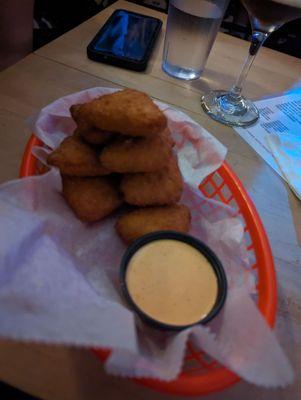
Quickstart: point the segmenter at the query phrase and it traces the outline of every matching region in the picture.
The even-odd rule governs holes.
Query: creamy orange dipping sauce
[[[211,310],[215,304],[218,292],[218,284],[216,275],[213,268],[205,256],[193,247],[183,242],[171,239],[156,240],[141,247],[132,257],[129,262],[126,273],[126,282],[130,295],[135,303],[143,312],[157,321],[171,325],[187,325],[195,323],[204,318]]]

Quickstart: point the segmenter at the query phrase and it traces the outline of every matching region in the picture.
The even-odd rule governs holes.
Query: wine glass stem
[[[258,51],[268,36],[270,34],[258,31],[253,31],[252,34],[251,44],[249,49],[249,53],[244,63],[240,73],[234,85],[230,90],[228,94],[228,98],[231,102],[235,103],[241,101],[241,94],[242,88],[247,76],[249,71]]]

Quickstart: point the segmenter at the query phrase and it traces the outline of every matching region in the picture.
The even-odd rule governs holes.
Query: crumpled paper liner
[[[221,165],[227,151],[218,141],[186,115],[158,102],[166,114],[175,140],[180,166],[185,182],[185,187],[182,202],[191,208],[193,221],[190,233],[209,245],[220,258],[226,271],[229,286],[227,298],[224,308],[214,320],[205,326],[196,326],[176,334],[169,335],[154,330],[141,324],[127,307],[119,293],[119,263],[125,247],[114,231],[115,215],[95,224],[86,224],[76,219],[61,195],[61,183],[58,171],[54,169],[44,175],[13,181],[2,185],[0,189],[0,219],[1,229],[0,252],[0,336],[14,339],[94,347],[111,348],[112,352],[105,365],[107,371],[118,375],[132,377],[151,377],[169,381],[176,378],[181,369],[188,338],[197,346],[247,381],[268,387],[284,386],[293,381],[293,371],[274,335],[257,309],[250,295],[255,292],[255,277],[248,263],[248,256],[243,237],[243,226],[230,207],[204,197],[196,188],[201,180]],[[105,88],[95,88],[59,99],[42,110],[35,124],[35,133],[51,148],[55,148],[66,135],[72,133],[75,126],[70,117],[69,108],[71,104],[82,102],[114,90]],[[45,158],[45,150],[36,149],[40,159]]]
[[[301,142],[300,133],[298,132],[295,134],[285,132],[284,134],[275,133],[271,133],[266,135],[266,139],[272,153],[280,169],[288,184],[292,190],[299,200],[301,200]]]

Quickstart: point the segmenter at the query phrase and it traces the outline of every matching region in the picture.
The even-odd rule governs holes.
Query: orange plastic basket
[[[276,278],[272,254],[266,234],[259,216],[254,205],[240,181],[228,164],[224,162],[222,166],[208,177],[200,184],[199,189],[206,197],[215,199],[232,206],[237,212],[244,224],[245,238],[252,263],[252,268],[257,271],[258,307],[269,325],[274,326],[276,312],[277,298]],[[138,383],[159,391],[181,395],[203,395],[223,389],[239,381],[239,377],[202,352],[194,348],[192,344],[188,343],[183,370],[179,377],[170,383],[152,379],[133,379]],[[38,145],[44,145],[38,138],[32,135],[25,150],[20,171],[20,177],[36,175],[44,172],[38,161],[32,154],[32,147]],[[110,350],[94,349],[93,352],[103,361],[109,356]]]

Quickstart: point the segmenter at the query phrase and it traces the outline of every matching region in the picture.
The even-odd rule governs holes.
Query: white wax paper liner
[[[198,326],[175,335],[164,335],[135,322],[132,312],[127,308],[119,294],[118,274],[120,258],[126,248],[114,232],[115,215],[96,224],[85,224],[77,220],[61,196],[60,174],[54,169],[42,176],[23,179],[2,185],[0,192],[0,217],[1,229],[0,256],[0,336],[41,342],[110,348],[112,353],[106,364],[107,371],[123,376],[150,377],[166,380],[173,380],[180,373],[187,339],[190,334],[194,343],[247,381],[268,387],[284,386],[293,380],[293,372],[274,335],[267,325],[249,295],[254,291],[254,276],[249,268],[247,252],[243,240],[243,226],[229,207],[203,197],[196,187],[204,177],[219,167],[225,156],[226,150],[215,138],[184,114],[171,109],[166,105],[158,103],[169,118],[169,125],[176,143],[180,167],[186,183],[182,201],[191,208],[193,219],[191,233],[214,249],[225,267],[229,286],[227,299],[223,311],[206,327]],[[93,88],[58,100],[42,110],[35,124],[35,132],[50,148],[55,148],[67,134],[71,134],[75,126],[68,111],[71,104],[83,102],[102,94],[114,91],[107,88]]]

